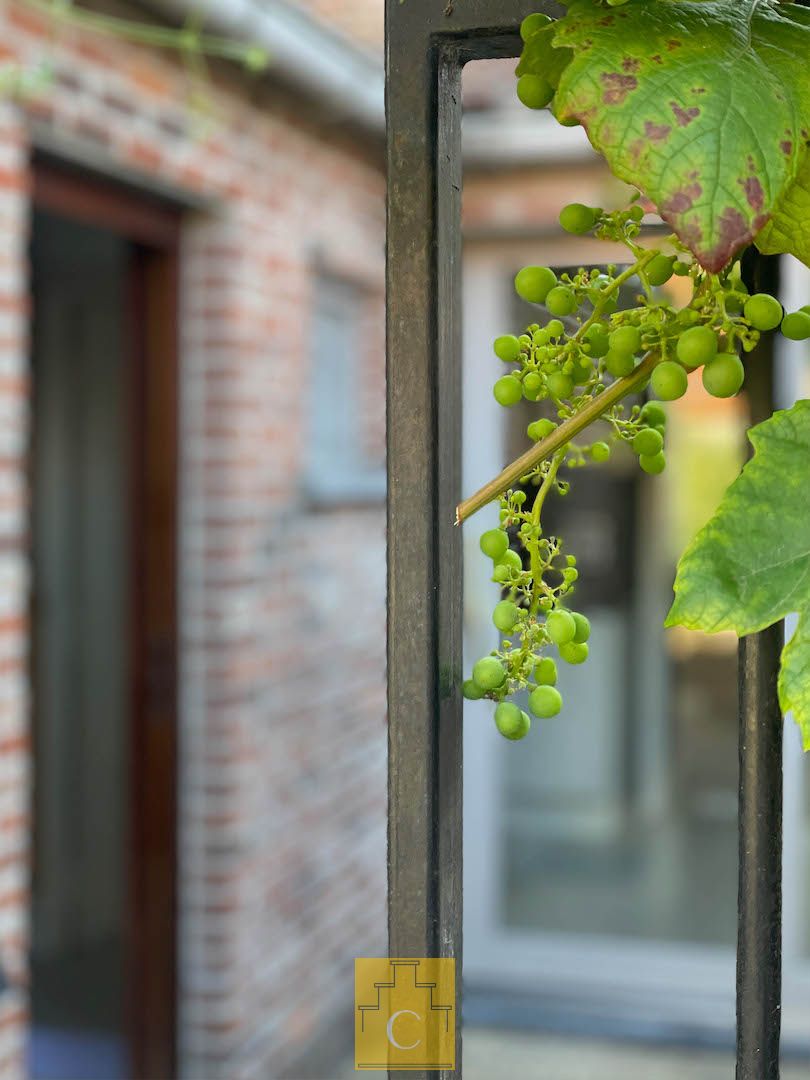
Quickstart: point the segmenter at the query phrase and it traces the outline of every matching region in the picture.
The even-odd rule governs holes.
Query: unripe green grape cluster
[[[492,623],[504,638],[499,649],[477,661],[463,687],[463,696],[470,700],[489,699],[496,702],[495,723],[500,733],[512,741],[524,737],[530,729],[531,717],[546,719],[557,715],[563,707],[562,697],[556,686],[558,674],[555,659],[546,653],[555,648],[560,659],[571,664],[580,664],[587,658],[590,624],[585,616],[566,607],[563,600],[572,590],[578,575],[575,557],[564,555],[559,540],[544,537],[535,521],[534,506],[526,509],[525,491],[509,491],[501,501],[501,525],[482,534],[479,542],[482,553],[493,561],[493,580],[502,587],[503,597],[493,608]],[[519,690],[528,690],[528,713],[507,699]],[[510,544],[510,531],[515,531],[529,557],[527,569],[520,554]],[[539,490],[534,499],[542,498]]]
[[[737,261],[718,274],[704,272],[674,235],[667,239],[668,251],[646,249],[638,243],[644,211],[636,199],[627,207],[611,212],[576,202],[560,212],[561,228],[576,235],[592,234],[628,248],[628,266],[585,269],[559,274],[546,265],[526,266],[517,273],[514,284],[520,298],[538,307],[538,319],[518,334],[505,333],[494,341],[495,356],[510,369],[497,378],[492,392],[500,405],[511,409],[521,401],[543,403],[547,414],[529,422],[526,435],[548,453],[500,501],[500,527],[483,533],[479,546],[493,564],[492,580],[502,590],[491,620],[502,637],[500,648],[477,662],[462,689],[466,698],[494,700],[496,728],[508,739],[517,741],[528,733],[532,718],[554,717],[563,709],[551,649],[567,664],[581,664],[588,658],[588,619],[568,606],[578,575],[575,556],[564,553],[561,539],[543,534],[541,510],[548,494],[566,495],[570,487],[560,471],[610,461],[614,443],[624,443],[637,457],[641,471],[654,476],[665,470],[666,412],[661,402],[675,401],[686,393],[691,373],[700,370],[703,387],[711,395],[723,399],[739,393],[746,373],[739,354],[751,352],[762,334],[778,328],[790,340],[810,340],[810,305],[786,314],[777,298],[764,294],[748,295]],[[691,298],[678,308],[661,289],[674,276],[691,279]],[[610,435],[580,444],[572,438],[597,418],[607,425]],[[626,409],[620,398],[648,390],[653,399]],[[634,293],[634,305],[619,309],[619,291]],[[598,399],[609,387],[618,390],[600,413]],[[528,692],[528,713],[508,698]]]

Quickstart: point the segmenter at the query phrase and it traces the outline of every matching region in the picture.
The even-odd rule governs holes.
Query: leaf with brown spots
[[[717,270],[754,237],[808,258],[810,230],[797,238],[794,226],[784,221],[798,196],[810,200],[810,161],[805,186],[789,194],[805,158],[810,109],[810,8],[767,0],[633,0],[613,9],[593,0],[575,0],[566,16],[529,39],[518,71],[542,74],[557,87],[552,108],[561,122],[579,121],[617,176],[642,190],[706,269]]]

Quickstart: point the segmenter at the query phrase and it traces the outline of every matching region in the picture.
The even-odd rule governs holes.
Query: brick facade
[[[205,112],[194,104],[186,74],[170,57],[67,30],[52,43],[45,20],[13,2],[0,11],[3,52],[30,67],[47,57],[54,81],[33,99],[5,105],[0,113],[0,414],[3,418],[0,464],[0,723],[0,951],[17,988],[0,996],[0,1077],[23,1074],[30,766],[26,662],[28,571],[26,520],[28,161],[33,146],[56,133],[77,162],[106,163],[135,183],[171,189],[197,207],[186,215],[182,241],[180,595],[181,601],[180,990],[179,1053],[182,1075],[193,1080],[281,1077],[322,1028],[351,1009],[352,958],[384,952],[384,514],[382,504],[310,506],[303,492],[308,408],[320,363],[308,334],[316,304],[316,271],[354,281],[364,299],[363,445],[370,464],[380,464],[384,450],[383,355],[383,179],[378,146],[319,126],[316,110],[222,68],[205,91]]]

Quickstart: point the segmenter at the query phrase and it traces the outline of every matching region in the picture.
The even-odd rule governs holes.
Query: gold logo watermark
[[[455,958],[360,958],[355,960],[355,1070],[366,1070],[395,1068],[399,1070],[450,1069],[455,1068]]]

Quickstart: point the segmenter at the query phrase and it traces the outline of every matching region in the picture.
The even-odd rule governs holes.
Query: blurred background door
[[[167,1077],[173,1071],[175,811],[175,616],[174,527],[176,508],[176,213],[89,178],[37,162],[31,249],[33,300],[32,345],[34,401],[32,458],[33,638],[32,670],[35,743],[32,963],[33,1075],[53,1078]]]

